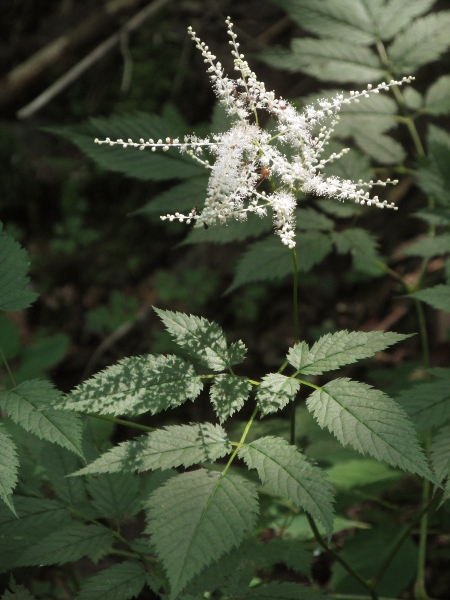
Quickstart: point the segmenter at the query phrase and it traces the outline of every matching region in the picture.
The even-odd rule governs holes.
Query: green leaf
[[[322,428],[327,427],[336,437],[343,446],[350,445],[362,454],[368,454],[379,460],[383,460],[395,467],[432,479],[426,460],[416,438],[416,432],[403,409],[395,402],[382,392],[362,383],[353,381],[347,378],[342,378],[330,382],[310,395],[306,403],[308,410],[313,413],[318,423]]]
[[[253,552],[248,552],[249,557],[255,562],[258,567],[267,570],[280,563],[284,564],[290,569],[296,572],[310,577],[311,567],[313,560],[313,556],[307,546],[300,541],[283,537],[274,537],[266,543],[258,544],[253,547]]]
[[[435,116],[450,113],[450,75],[443,75],[428,88],[425,98],[425,111]]]
[[[396,126],[396,122],[397,106],[394,100],[388,96],[377,94],[370,94],[369,97],[358,103],[354,102],[344,106],[340,112],[338,125],[336,127],[336,135],[342,138],[346,138],[357,134],[361,131],[370,131],[370,136],[377,136]],[[339,90],[332,94],[328,91],[326,96],[331,97],[338,94]],[[338,165],[341,161],[341,159],[335,163]]]
[[[194,205],[202,206],[206,193],[208,178],[204,176],[200,176],[184,181],[153,197],[151,201],[132,213],[134,215],[140,214],[151,215],[165,215],[168,213],[173,214],[178,211],[179,212],[190,211]]]
[[[62,395],[50,382],[37,380],[21,382],[14,390],[6,391],[0,391],[0,406],[14,422],[41,439],[57,444],[82,457],[81,439],[82,431],[81,421],[78,416],[59,410],[53,410],[60,400]]]
[[[200,469],[173,477],[153,494],[147,504],[147,512],[149,520],[147,530],[152,536],[152,541],[168,575],[172,600],[191,579],[205,567],[241,543],[254,527],[258,508],[255,492],[250,483],[244,479]]]
[[[430,449],[432,458],[433,468],[436,475],[437,482],[440,484],[450,476],[450,426],[446,425],[440,429],[433,438]]]
[[[19,462],[14,442],[1,423],[0,424],[0,498],[15,515],[15,511],[12,500],[12,492],[17,483],[17,474],[19,467]]]
[[[181,405],[188,399],[193,401],[201,391],[203,384],[195,372],[191,364],[175,356],[146,355],[146,356],[126,358],[96,375],[73,390],[61,404],[61,408],[105,414],[116,415],[124,414],[137,415],[148,412],[153,415],[169,408]]]
[[[368,128],[362,130],[354,131],[353,134],[355,141],[361,150],[381,164],[386,165],[401,164],[406,158],[406,153],[401,144],[387,135],[380,133],[376,130]]]
[[[415,21],[404,29],[395,39],[389,47],[387,52],[389,60],[393,63],[395,70],[403,75],[409,75],[414,72],[421,66],[430,62],[437,60],[442,53],[447,49],[450,44],[450,40],[448,34],[450,27],[450,11],[439,11],[428,15]]]
[[[186,468],[195,464],[208,461],[213,462],[229,453],[231,449],[226,433],[221,426],[208,423],[166,427],[141,437],[136,440],[122,443],[105,453],[91,464],[77,472],[76,475],[124,471],[136,471],[141,472],[154,469],[166,469],[175,468],[182,465]]]
[[[220,423],[222,423],[242,408],[249,396],[251,385],[246,377],[238,377],[233,375],[221,374],[214,378],[213,383],[210,389],[210,396],[212,405]]]
[[[113,473],[103,474],[98,477],[89,479],[87,483],[87,488],[92,498],[92,506],[99,518],[122,519],[135,515],[141,510],[140,489],[140,485],[138,477],[129,472],[121,473]]]
[[[2,597],[1,600],[35,600],[35,598],[29,591],[25,586],[19,585],[14,582],[9,584],[12,591],[7,590]]]
[[[107,569],[105,569],[83,582],[80,590],[76,597],[76,600],[129,600],[139,595],[145,584],[146,578],[146,572],[144,567],[141,563],[131,562],[127,561]]]
[[[424,237],[413,243],[405,250],[405,255],[410,256],[421,256],[425,258],[431,258],[438,255],[444,255],[450,252],[450,233],[444,233],[433,237]]]
[[[374,25],[382,40],[390,40],[416,17],[421,15],[428,11],[431,6],[435,3],[435,0],[410,0],[406,3],[402,0],[389,0],[386,2],[382,1],[384,5],[375,19]],[[368,10],[371,5],[366,4]]]
[[[339,489],[349,490],[363,486],[384,483],[390,484],[396,481],[400,478],[400,473],[391,469],[384,463],[369,459],[359,459],[355,460],[351,460],[336,464],[326,470],[330,483]]]
[[[161,319],[176,343],[208,367],[215,371],[221,371],[244,360],[246,350],[244,344],[240,341],[234,344],[228,349],[224,332],[217,323],[208,321],[204,318],[171,311],[153,308]]]
[[[334,226],[334,222],[324,215],[311,208],[296,209],[296,226],[299,231],[331,231]]]
[[[446,423],[450,418],[450,369],[441,369],[436,368],[428,371],[434,378],[432,382],[421,383],[417,384],[402,391],[396,398],[397,400],[420,429],[424,429],[435,426],[440,426]]]
[[[384,273],[377,264],[381,259],[378,252],[378,243],[374,237],[366,231],[360,228],[355,227],[338,232],[333,232],[332,239],[338,253],[345,254],[350,251],[355,269],[376,276]]]
[[[96,137],[103,139],[109,138],[114,141],[121,138],[125,140],[131,138],[137,142],[142,138],[148,140],[149,138],[166,140],[167,136],[177,137],[172,124],[167,120],[156,115],[140,112],[126,114],[114,115],[108,119],[96,118],[77,126],[47,128],[46,131],[60,135],[71,141],[75,144],[98,165],[104,169],[121,173],[133,178],[149,181],[160,181],[178,178],[195,177],[204,172],[204,168],[197,163],[188,156],[180,154],[174,147],[167,152],[152,152],[148,149],[141,151],[136,148],[129,147],[125,149],[120,145],[111,147],[107,144],[100,145],[93,142]]]
[[[268,436],[250,443],[239,451],[239,457],[243,459],[249,468],[255,468],[263,484],[273,493],[291,501],[297,506],[301,507],[313,517],[319,520],[325,528],[330,540],[333,530],[333,501],[332,486],[326,481],[323,471],[309,462],[295,447],[288,444],[284,439]]]
[[[418,169],[416,173],[419,185],[424,192],[432,196],[438,206],[450,206],[450,171],[447,166],[450,162],[450,135],[444,130],[430,124],[428,131],[427,139],[428,153],[427,159],[421,161]]]
[[[409,297],[413,297],[430,305],[435,309],[442,310],[446,312],[450,312],[450,285],[439,284],[433,287],[409,294]]]
[[[418,110],[423,108],[424,103],[424,99],[422,95],[416,90],[409,85],[404,88],[403,95],[403,99],[407,107],[413,110]]]
[[[75,506],[86,505],[88,500],[84,479],[74,479],[66,476],[81,468],[82,461],[77,456],[58,446],[47,446],[43,452],[42,463],[46,470],[50,485],[57,497],[69,505]]]
[[[27,274],[29,265],[28,254],[14,239],[2,230],[3,228],[0,221],[0,310],[11,311],[16,311],[27,307],[37,298],[37,294],[26,289],[29,282]]]
[[[325,600],[329,597],[322,592],[299,584],[286,582],[272,582],[251,588],[245,593],[237,596],[237,600]]]
[[[19,566],[62,564],[75,561],[85,556],[89,557],[95,562],[107,553],[113,544],[114,539],[110,531],[102,525],[94,525],[74,524],[62,528],[46,536],[37,543],[26,549],[19,560]]]
[[[297,380],[278,373],[272,373],[264,376],[258,389],[256,398],[262,416],[279,411],[294,399],[300,388],[300,384]]]
[[[338,332],[322,336],[312,347],[310,352],[304,342],[299,343],[289,350],[287,357],[289,363],[301,373],[311,375],[317,375],[327,372],[372,356],[376,353],[411,336],[392,332],[373,331],[369,332],[350,332],[343,330]]]
[[[180,245],[186,245],[200,243],[206,243],[225,244],[244,240],[257,237],[271,230],[273,226],[270,217],[261,218],[250,213],[246,221],[231,221],[225,224],[218,224],[215,226],[211,226],[207,229],[194,227],[190,232],[187,237]]]

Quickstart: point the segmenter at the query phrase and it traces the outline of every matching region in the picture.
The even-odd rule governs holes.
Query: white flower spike
[[[396,209],[394,205],[369,196],[369,190],[376,185],[397,184],[396,180],[356,182],[335,177],[326,177],[320,172],[326,164],[344,155],[349,149],[322,159],[326,146],[337,122],[340,107],[394,86],[412,82],[413,77],[405,77],[400,81],[384,82],[374,88],[369,84],[363,92],[352,91],[346,99],[342,93],[331,100],[323,99],[299,112],[283,98],[277,99],[274,93],[266,91],[264,84],[259,82],[241,53],[229,16],[226,21],[237,75],[236,79],[226,78],[221,64],[189,26],[188,31],[204,58],[216,95],[228,114],[237,118],[230,131],[200,140],[194,135],[185,137],[182,143],[179,139],[126,141],[95,140],[96,143],[155,150],[159,148],[166,151],[174,147],[190,156],[211,170],[204,207],[200,212],[195,208],[187,215],[177,213],[160,218],[192,223],[199,227],[225,223],[230,219],[245,220],[249,211],[261,216],[266,215],[268,206],[272,212],[275,232],[280,236],[282,243],[292,249],[295,245],[295,220],[296,194],[300,193],[335,198],[342,201],[349,199],[357,203]],[[275,119],[277,132],[270,135],[260,127],[258,116],[263,110]],[[271,181],[275,190],[269,194],[259,190],[259,186],[264,179]],[[329,126],[322,126],[318,134],[313,138],[313,129],[330,116],[335,116]],[[212,166],[202,155],[205,149],[217,157]],[[291,146],[290,159],[282,151],[283,144]]]

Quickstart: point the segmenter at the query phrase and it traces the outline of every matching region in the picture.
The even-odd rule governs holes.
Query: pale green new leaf
[[[81,445],[82,429],[81,419],[76,415],[53,408],[60,402],[62,395],[50,382],[36,379],[30,381],[25,381],[12,390],[6,391],[0,391],[0,406],[13,421],[39,438],[59,445],[83,457]]]
[[[228,350],[225,334],[217,323],[209,321],[202,317],[176,312],[154,308],[154,309],[177,344],[183,348],[188,353],[199,360],[208,367],[216,371],[224,370],[243,361],[245,357],[246,349],[242,341],[234,343]]]
[[[420,66],[436,60],[447,49],[450,44],[450,36],[447,34],[450,29],[450,11],[441,11],[430,14],[415,21],[407,27],[397,36],[389,47],[387,52],[389,60],[393,63],[395,70],[403,75],[409,75],[417,70]]]
[[[124,471],[133,471],[142,472],[147,470],[176,468],[182,465],[186,468],[195,464],[208,461],[213,462],[231,452],[231,447],[225,431],[221,426],[208,423],[176,426],[168,426],[140,437],[136,440],[125,442],[114,447],[86,467],[77,472],[76,475],[80,475]]]
[[[0,498],[15,515],[15,511],[12,500],[12,492],[16,485],[17,481],[17,474],[19,466],[19,461],[16,450],[16,447],[11,437],[6,431],[4,426],[0,422]]]
[[[433,287],[409,294],[409,296],[425,302],[433,307],[433,308],[447,312],[450,312],[450,285],[439,284]]]
[[[278,411],[285,407],[288,403],[294,399],[300,388],[300,384],[297,380],[278,373],[272,373],[265,376],[262,380],[257,392],[256,398],[261,414],[264,416]]]
[[[395,467],[432,479],[425,457],[418,443],[415,429],[402,407],[382,392],[362,383],[343,378],[330,382],[310,395],[306,403],[308,410],[313,413],[319,425],[323,428],[327,427],[336,437],[343,446],[350,445],[362,454],[368,454],[379,460],[383,460]]]
[[[405,251],[405,255],[410,256],[421,256],[425,258],[431,258],[438,255],[444,255],[450,252],[450,233],[445,233],[432,237],[424,237],[416,242],[412,243]]]
[[[246,377],[238,377],[233,375],[221,374],[214,378],[213,382],[210,389],[210,396],[212,405],[220,423],[222,423],[242,408],[249,396],[251,385]]]
[[[449,113],[450,111],[450,75],[443,75],[428,88],[425,98],[425,111],[436,116]]]
[[[420,429],[424,429],[435,426],[440,426],[446,423],[450,418],[450,369],[435,368],[428,371],[435,378],[431,382],[419,383],[402,391],[396,398],[397,400]]]
[[[152,495],[147,504],[148,525],[147,530],[152,536],[151,540],[166,570],[171,587],[171,599],[175,598],[185,585],[204,568],[241,543],[253,529],[258,511],[258,505],[254,488],[247,480],[200,469],[195,471],[185,473],[172,478]]]
[[[430,449],[432,458],[433,468],[436,475],[437,482],[441,483],[450,476],[450,427],[448,425],[441,428],[433,438]]]
[[[75,561],[86,556],[95,562],[105,555],[113,545],[114,539],[110,531],[102,525],[95,525],[73,524],[54,531],[35,544],[25,550],[19,560],[19,566],[62,564]]]
[[[163,410],[180,405],[189,399],[193,401],[201,391],[203,384],[195,372],[191,364],[176,356],[145,355],[147,356],[125,358],[86,381],[73,390],[61,404],[62,408],[102,414],[117,415],[123,414],[136,415],[149,412],[153,415]]]
[[[122,520],[126,517],[134,516],[142,509],[140,495],[140,485],[139,478],[135,475],[129,472],[109,473],[94,478],[90,478],[87,483],[87,489],[92,499],[92,507],[96,512],[98,518],[106,518]]]
[[[128,561],[103,570],[82,583],[81,588],[75,599],[76,600],[129,600],[139,595],[145,584],[146,578],[146,572],[144,566],[140,563]]]
[[[11,311],[16,311],[27,307],[37,298],[37,294],[26,289],[29,282],[27,274],[29,265],[28,254],[13,238],[3,231],[2,223],[0,221],[0,310]]]
[[[376,353],[411,336],[392,332],[375,331],[369,332],[350,332],[343,330],[332,334],[327,334],[319,339],[307,353],[304,342],[295,345],[289,352],[287,356],[289,362],[301,373],[309,375],[317,375],[327,372],[372,356]]]
[[[333,499],[332,486],[326,481],[323,471],[309,462],[295,447],[290,445],[281,438],[267,436],[250,443],[239,451],[239,456],[244,460],[248,467],[256,469],[261,482],[273,493],[291,501],[297,506],[301,507],[313,517],[319,520],[325,528],[330,540],[333,530]]]
[[[326,595],[321,591],[306,587],[299,584],[287,582],[273,582],[250,588],[243,594],[236,596],[236,600],[325,600],[330,597]]]

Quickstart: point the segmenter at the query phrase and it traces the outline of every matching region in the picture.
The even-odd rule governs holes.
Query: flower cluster
[[[396,184],[395,180],[359,182],[326,176],[322,172],[326,164],[344,155],[348,149],[332,154],[326,158],[322,157],[338,119],[338,113],[342,106],[402,83],[409,83],[414,77],[405,77],[400,81],[384,82],[374,88],[369,84],[363,92],[351,92],[348,98],[341,93],[331,100],[323,99],[299,112],[284,99],[278,98],[259,81],[240,52],[231,21],[226,19],[237,79],[226,77],[221,64],[190,27],[188,31],[204,58],[217,97],[230,116],[235,117],[235,124],[225,133],[202,139],[187,135],[182,143],[179,139],[126,141],[94,140],[100,144],[130,146],[144,150],[149,147],[154,152],[158,147],[165,151],[173,147],[187,153],[211,171],[207,189],[207,195],[203,209],[198,212],[196,207],[187,215],[177,213],[160,217],[164,219],[183,221],[206,227],[219,223],[225,223],[230,219],[245,220],[250,211],[264,217],[269,207],[273,215],[274,228],[283,243],[290,248],[295,247],[295,206],[298,193],[336,198],[342,201],[348,199],[357,203],[396,209],[394,205],[368,195],[374,185]],[[269,134],[259,126],[259,118],[263,111],[272,116],[277,128]],[[271,181],[274,191],[269,194],[259,188],[264,179]],[[217,158],[212,166],[202,154],[207,150]],[[287,144],[291,148],[289,159],[282,150]],[[322,122],[332,117],[329,126],[321,126]],[[319,133],[313,136],[313,131],[319,126]]]

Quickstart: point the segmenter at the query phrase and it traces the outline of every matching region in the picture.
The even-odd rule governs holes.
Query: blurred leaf
[[[80,590],[76,596],[76,600],[129,600],[139,595],[145,583],[146,577],[146,572],[144,566],[140,563],[127,561],[103,570],[82,582]]]
[[[420,300],[432,306],[433,308],[447,312],[450,312],[450,286],[441,284],[433,287],[409,294],[409,296]]]
[[[0,498],[15,515],[15,511],[12,500],[12,492],[16,485],[17,481],[17,475],[19,464],[15,445],[11,437],[5,429],[2,423],[0,423]]]
[[[206,176],[200,175],[182,182],[155,196],[149,202],[139,209],[130,214],[135,215],[141,214],[150,215],[160,215],[173,214],[178,211],[182,213],[186,211],[189,212],[196,205],[202,208],[206,195],[206,191],[208,180]]]
[[[400,143],[388,136],[380,133],[372,128],[364,128],[366,129],[356,131],[353,133],[355,141],[362,150],[381,164],[386,165],[403,163],[406,157],[406,153]]]
[[[450,206],[450,170],[448,166],[450,163],[450,135],[444,130],[433,125],[429,125],[427,137],[428,154],[426,160],[421,162],[417,171],[417,178],[419,185],[424,192],[432,196],[438,206]]]
[[[27,275],[29,265],[28,254],[11,236],[4,232],[2,223],[0,221],[0,310],[11,311],[17,311],[27,307],[36,300],[37,294],[28,290],[29,279]]]
[[[181,242],[180,246],[191,244],[204,243],[206,242],[218,244],[224,244],[241,241],[250,238],[258,237],[264,233],[273,229],[272,220],[269,216],[262,218],[249,213],[247,220],[243,221],[229,221],[226,225],[220,224],[209,226],[208,229],[200,228],[192,228],[185,240]]]
[[[443,75],[428,88],[425,98],[425,111],[435,116],[450,113],[450,75]]]
[[[366,459],[352,460],[336,464],[327,469],[328,481],[333,485],[341,489],[347,490],[376,483],[385,482],[391,483],[401,478],[402,474],[398,471],[394,471],[385,464],[374,460]]]
[[[421,256],[427,258],[440,255],[444,255],[450,252],[450,233],[445,233],[432,237],[424,237],[413,243],[406,248],[405,253],[406,256]]]

